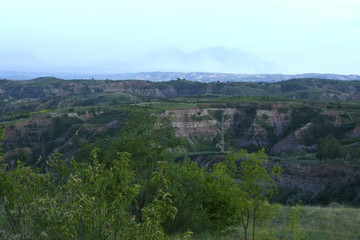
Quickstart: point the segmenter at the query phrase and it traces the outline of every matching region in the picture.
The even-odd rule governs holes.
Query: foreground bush
[[[56,155],[48,161],[48,167],[46,173],[40,173],[29,167],[25,167],[20,161],[14,170],[6,171],[4,164],[0,171],[0,179],[1,213],[5,218],[1,225],[0,239],[161,239],[166,237],[161,225],[168,217],[175,217],[177,210],[171,204],[170,195],[159,189],[158,194],[150,204],[143,209],[144,222],[136,222],[127,209],[129,208],[139,192],[140,186],[133,183],[134,174],[129,167],[129,153],[118,153],[114,160],[112,167],[107,168],[97,160],[97,149],[94,148],[90,164],[72,162],[68,165],[61,160],[60,156]]]

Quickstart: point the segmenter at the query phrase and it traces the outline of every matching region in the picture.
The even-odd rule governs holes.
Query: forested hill
[[[181,79],[164,82],[155,82],[136,80],[116,81],[104,80],[66,80],[50,77],[44,77],[31,80],[21,81],[0,80],[0,100],[4,101],[28,98],[29,99],[40,99],[52,97],[61,97],[85,95],[99,93],[125,93],[159,97],[193,96],[202,95],[217,95],[240,96],[269,96],[308,100],[327,101],[351,101],[360,99],[360,81],[348,81],[321,79],[295,79],[273,83],[257,82],[217,82],[203,83]]]

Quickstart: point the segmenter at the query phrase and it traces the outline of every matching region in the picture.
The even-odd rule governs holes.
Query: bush
[[[316,153],[317,158],[321,160],[330,159],[336,159],[342,157],[342,147],[339,141],[332,135],[329,135],[323,139],[319,139],[317,154]]]

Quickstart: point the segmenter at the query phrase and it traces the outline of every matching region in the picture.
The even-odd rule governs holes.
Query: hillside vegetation
[[[8,238],[21,234],[24,239],[42,235],[44,239],[71,239],[88,238],[90,233],[99,238],[110,234],[113,239],[160,239],[169,236],[187,239],[192,235],[200,238],[209,234],[219,238],[223,235],[251,239],[255,233],[261,239],[327,239],[334,235],[328,214],[341,215],[341,221],[345,221],[347,209],[335,204],[359,207],[360,201],[360,81],[342,81],[318,79],[297,79],[275,83],[193,82],[181,79],[167,82],[127,81],[65,80],[53,78],[40,78],[27,81],[0,80],[0,125],[5,137],[0,142],[5,154],[2,161],[0,195],[2,199],[0,222],[3,229],[0,236]],[[360,235],[355,231],[339,230],[338,238],[355,239]],[[310,228],[307,221],[314,218],[314,212],[320,216],[315,221],[324,222],[325,227]],[[324,210],[310,205],[338,206]],[[56,235],[61,231],[65,233],[61,236]]]
[[[166,82],[154,82],[135,80],[120,81],[72,80],[63,80],[55,78],[37,78],[37,79],[25,81],[18,81],[0,80],[0,99],[43,99],[49,97],[74,96],[81,97],[81,94],[100,93],[126,93],[157,97],[195,96],[202,95],[216,95],[220,94],[234,96],[269,96],[284,97],[294,99],[319,100],[319,101],[358,100],[360,95],[360,81],[346,81],[322,79],[296,79],[273,83],[255,82],[216,82],[204,83],[184,80],[180,79]]]

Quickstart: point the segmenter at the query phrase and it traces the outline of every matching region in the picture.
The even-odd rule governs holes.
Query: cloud
[[[186,52],[170,48],[166,48],[141,56],[137,56],[131,59],[122,57],[118,58],[115,57],[91,59],[80,61],[59,57],[52,59],[40,58],[35,55],[18,52],[4,52],[0,53],[0,70],[21,71],[69,72],[108,73],[143,72],[144,71],[171,71],[194,72],[213,72],[253,74],[286,72],[275,64],[266,61],[253,53],[239,49],[220,47],[213,47],[211,48],[204,48],[191,52]]]
[[[139,62],[138,66],[142,66],[142,68],[149,70],[167,70],[190,71],[213,72],[236,73],[256,74],[257,73],[273,73],[284,72],[284,69],[282,69],[275,64],[271,63],[252,53],[240,49],[236,49],[221,47],[214,47],[210,48],[203,48],[190,53],[185,52],[173,49],[163,49],[148,56]]]

